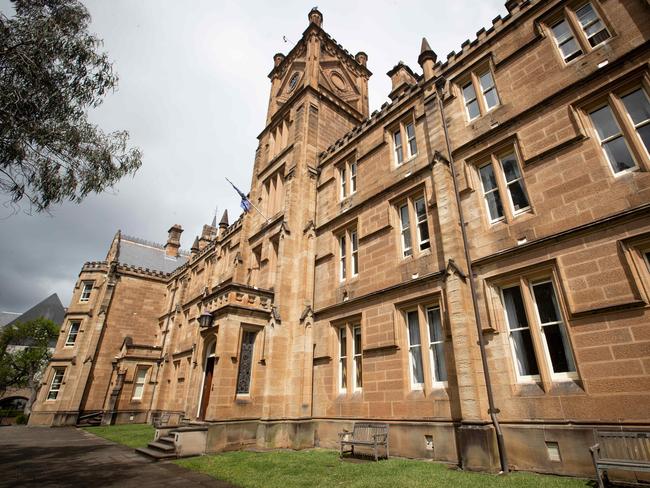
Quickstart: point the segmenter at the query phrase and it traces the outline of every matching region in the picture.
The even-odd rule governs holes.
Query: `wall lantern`
[[[211,326],[213,319],[211,312],[210,314],[207,310],[203,310],[205,311],[200,315],[198,319],[199,325],[202,328],[207,328]]]

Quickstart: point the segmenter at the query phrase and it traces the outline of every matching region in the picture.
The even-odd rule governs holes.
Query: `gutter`
[[[490,416],[495,429],[497,443],[502,473],[509,473],[507,455],[503,435],[497,415],[498,410],[495,406],[487,359],[479,309],[475,281],[466,230],[466,225],[463,212],[455,167],[442,99],[442,89],[447,80],[441,76],[436,81],[436,90],[441,118],[452,177],[455,196],[458,209],[463,245],[467,267],[467,273],[469,281],[481,356],[481,359],[486,387]]]

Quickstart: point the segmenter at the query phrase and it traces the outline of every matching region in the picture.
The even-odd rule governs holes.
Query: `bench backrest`
[[[604,459],[629,460],[650,462],[650,433],[644,432],[596,432],[597,440],[600,446],[600,457]]]
[[[382,423],[378,423],[360,422],[354,424],[353,431],[353,438],[356,440],[362,440],[373,441],[373,435],[380,434],[388,434],[388,424]]]

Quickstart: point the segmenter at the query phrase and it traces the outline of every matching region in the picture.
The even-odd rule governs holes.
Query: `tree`
[[[39,389],[42,375],[51,358],[50,344],[58,337],[59,327],[49,319],[40,318],[28,322],[12,324],[5,327],[0,333],[0,397],[9,388],[23,388],[28,387],[31,391],[31,395],[26,407],[27,412],[35,399]]]
[[[128,133],[123,131],[106,134],[88,120],[88,110],[101,104],[105,95],[116,87],[118,78],[106,54],[99,51],[102,41],[87,31],[92,17],[79,0],[12,0],[16,14],[10,18],[0,11],[0,191],[8,195],[11,204],[28,203],[30,209],[40,212],[67,199],[78,203],[91,192],[102,192],[128,174],[134,174],[141,165],[141,152],[136,148],[127,149]]]

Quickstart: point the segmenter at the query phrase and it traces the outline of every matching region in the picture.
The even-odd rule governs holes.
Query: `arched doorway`
[[[215,353],[216,349],[216,340],[214,340],[207,345],[205,351],[206,351],[204,363],[204,372],[201,389],[199,404],[198,420],[205,420],[206,411],[209,403],[213,376],[216,359]]]

